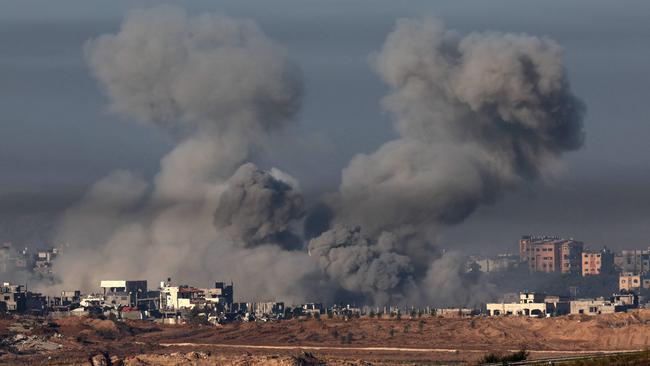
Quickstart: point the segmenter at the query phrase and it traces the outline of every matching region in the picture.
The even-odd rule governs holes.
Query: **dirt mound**
[[[209,352],[175,352],[167,354],[145,354],[127,358],[123,362],[123,366],[151,366],[155,365],[166,366],[179,366],[183,365],[200,366],[222,365],[227,366],[283,366],[306,365],[322,365],[320,364],[297,364],[295,357],[272,355],[257,355],[247,354],[235,355],[213,354]]]

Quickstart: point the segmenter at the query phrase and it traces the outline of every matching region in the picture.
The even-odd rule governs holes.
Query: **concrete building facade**
[[[139,298],[146,296],[147,290],[147,280],[103,280],[99,282],[102,289],[105,301],[110,304],[118,306],[125,306],[136,307]]]
[[[527,263],[530,272],[559,273],[581,273],[583,243],[572,239],[564,239],[557,237],[543,236],[539,237],[529,236],[525,236],[520,239],[519,245],[520,255],[520,260]]]
[[[599,251],[582,251],[582,276],[600,275],[613,272],[614,258],[613,253],[606,249]]]
[[[523,292],[519,294],[519,301],[510,303],[490,303],[486,304],[486,308],[488,316],[502,316],[506,315],[519,316],[523,316],[544,317],[554,315],[563,315],[568,314],[569,310],[568,300],[557,296],[547,296],[543,294],[530,292]]]
[[[642,289],[650,289],[650,279],[641,274],[630,272],[622,272],[619,276],[619,291],[623,291],[628,292],[638,291]]]
[[[614,256],[614,264],[617,269],[623,272],[644,273],[650,271],[650,250],[623,250]]]

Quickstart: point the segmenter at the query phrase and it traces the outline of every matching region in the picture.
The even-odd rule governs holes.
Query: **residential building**
[[[320,303],[308,303],[302,305],[302,310],[304,314],[310,313],[313,315],[317,313],[319,314],[323,313],[323,305]]]
[[[531,316],[542,317],[554,315],[563,315],[569,313],[568,301],[562,297],[556,296],[547,296],[541,293],[527,292],[521,292],[519,296],[519,301],[510,303],[490,303],[486,304],[487,313],[491,316],[510,315]]]
[[[595,299],[582,299],[574,300],[570,301],[570,313],[573,314],[595,315],[604,314],[608,314],[616,312],[624,311],[625,307],[611,302],[612,301],[607,301],[603,298],[599,298]]]
[[[508,271],[509,270],[515,268],[519,265],[519,259],[517,255],[511,254],[500,254],[493,258],[483,258],[475,256],[469,256],[467,264],[467,272],[480,272],[487,273]]]
[[[116,306],[123,306],[136,307],[138,302],[138,298],[141,298],[147,294],[147,280],[102,280],[100,283],[100,287],[102,288],[105,302]]]
[[[587,250],[582,252],[582,276],[600,275],[613,272],[614,254],[605,248],[600,251],[589,251]]]
[[[252,303],[248,309],[255,314],[256,317],[260,317],[272,315],[280,315],[284,314],[285,307],[283,302],[258,302],[256,303]]]
[[[622,272],[619,276],[619,291],[625,291],[627,292],[638,291],[642,289],[650,289],[650,278],[645,278],[645,276],[637,273],[629,272]]]
[[[633,293],[627,293],[625,294],[614,294],[610,299],[606,300],[602,297],[594,299],[579,299],[570,301],[570,314],[576,314],[593,315],[608,314],[627,311],[629,309],[638,307],[638,297]]]
[[[13,285],[5,281],[0,289],[0,296],[1,294],[0,302],[6,304],[2,307],[6,309],[6,311],[13,312],[21,313],[26,310],[27,300],[27,292],[25,286],[21,285]]]
[[[583,247],[583,243],[572,239],[564,239],[557,237],[543,236],[539,237],[529,236],[523,236],[519,242],[520,256],[520,260],[527,263],[529,270],[533,272],[558,273],[580,273]]]
[[[650,250],[624,250],[615,255],[614,262],[615,267],[622,272],[645,273],[650,270]]]
[[[177,286],[173,285],[170,278],[165,281],[161,282],[159,290],[159,305],[161,309],[172,310],[185,309],[189,309],[193,308],[197,305],[206,306],[218,306],[220,309],[229,311],[232,309],[234,288],[233,284],[226,285],[222,282],[215,282],[215,288],[198,288],[185,285],[181,285]]]

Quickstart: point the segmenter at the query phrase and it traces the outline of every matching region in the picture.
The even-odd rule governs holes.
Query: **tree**
[[[375,313],[372,309],[369,313],[369,317],[371,318],[375,318]]]

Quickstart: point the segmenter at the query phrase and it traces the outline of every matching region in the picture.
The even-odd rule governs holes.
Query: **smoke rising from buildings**
[[[304,216],[303,198],[290,181],[284,181],[282,176],[277,177],[268,172],[259,170],[255,165],[249,163],[241,166],[227,182],[228,187],[220,196],[215,215],[215,226],[229,234],[236,243],[249,247],[267,243],[276,243],[287,249],[298,249],[302,247],[302,239],[292,229],[291,225]]]
[[[150,185],[130,172],[116,172],[96,183],[83,200],[64,215],[58,238],[71,246],[55,268],[65,287],[92,288],[100,278],[109,276],[154,279],[173,277],[209,283],[218,278],[236,280],[246,292],[238,294],[251,299],[281,298],[286,301],[331,300],[340,291],[363,296],[369,302],[380,304],[403,301],[437,303],[478,301],[461,290],[474,287],[479,296],[489,296],[489,285],[463,277],[461,256],[437,247],[435,241],[441,227],[461,222],[477,208],[530,181],[555,175],[563,153],[581,147],[583,106],[571,92],[562,63],[562,49],[552,40],[524,35],[479,32],[462,37],[434,19],[400,20],[373,61],[377,73],[392,88],[382,105],[392,115],[399,138],[387,142],[373,153],[356,155],[343,171],[340,187],[306,216],[305,203],[295,179],[277,169],[266,170],[255,165],[255,152],[273,132],[291,122],[300,106],[303,89],[299,69],[289,60],[284,49],[267,38],[253,22],[209,14],[191,17],[176,8],[160,7],[130,13],[118,32],[89,41],[84,49],[91,70],[110,99],[110,110],[125,117],[162,127],[179,141],[161,161],[160,171]]]
[[[344,170],[338,196],[333,200],[335,224],[360,225],[365,235],[372,239],[384,236],[387,230],[397,236],[398,246],[388,252],[405,254],[418,270],[407,274],[416,278],[448,278],[452,267],[437,262],[450,260],[431,248],[438,228],[461,222],[479,206],[492,203],[502,195],[533,179],[548,177],[556,172],[561,154],[581,147],[583,139],[582,125],[583,105],[570,91],[563,66],[561,48],[552,40],[524,35],[493,33],[473,33],[463,37],[446,29],[442,23],[433,19],[416,20],[401,19],[373,61],[377,73],[392,88],[382,105],[392,114],[399,138],[386,143],[373,153],[356,155]],[[340,244],[335,228],[310,242],[312,247],[328,246],[339,247],[368,246],[353,239],[349,244]],[[338,261],[355,261],[349,257],[321,256],[320,264],[326,269],[339,266]],[[389,272],[399,274],[409,261],[393,262]],[[405,292],[397,280],[392,282],[385,294]],[[357,286],[372,291],[378,290],[360,281]],[[429,293],[449,293],[434,285]],[[350,255],[357,253],[363,261],[363,251],[348,250]],[[424,267],[420,264],[424,260],[429,264]],[[386,251],[378,245],[376,251]],[[449,286],[447,281],[438,284]]]
[[[314,270],[305,252],[291,252],[281,249],[294,239],[288,221],[302,215],[302,200],[289,183],[290,177],[275,168],[270,174],[250,164],[240,165],[250,158],[253,151],[265,142],[265,136],[289,122],[299,108],[303,94],[300,71],[288,58],[284,49],[267,38],[253,22],[209,14],[191,17],[179,9],[164,6],[130,13],[116,34],[107,34],[86,42],[85,53],[90,68],[109,98],[111,111],[132,119],[161,126],[178,140],[176,147],[161,160],[161,168],[150,187],[127,172],[114,173],[96,184],[81,202],[65,214],[57,236],[70,247],[55,268],[65,287],[93,289],[99,279],[109,276],[154,279],[171,277],[210,283],[219,277],[245,283],[247,291],[239,295],[255,298],[283,297],[299,301],[319,286],[302,287],[299,279],[308,278]],[[251,273],[251,269],[266,273]]]

